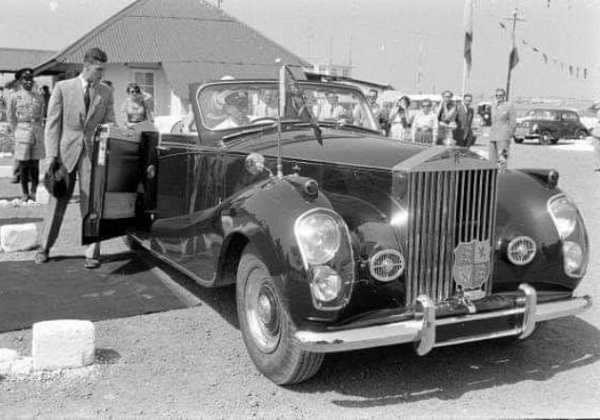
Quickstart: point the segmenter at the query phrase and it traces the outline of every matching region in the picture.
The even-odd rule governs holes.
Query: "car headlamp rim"
[[[576,278],[580,278],[584,276],[586,271],[585,252],[582,246],[578,243],[574,241],[564,241],[562,247],[564,271],[569,277]]]
[[[577,208],[571,199],[565,193],[560,193],[549,198],[547,202],[547,210],[551,217],[557,232],[561,240],[565,240],[571,236],[577,229],[580,224],[581,217]],[[558,211],[555,207],[561,202],[569,207],[573,214],[572,218],[569,221],[567,218],[557,215]],[[567,225],[565,221],[571,223]]]
[[[336,253],[337,253],[344,242],[350,247],[350,252],[352,253],[351,243],[349,230],[343,218],[336,212],[330,209],[321,207],[317,207],[306,211],[297,217],[294,226],[294,234],[301,256],[304,268],[308,270],[312,266],[322,265],[330,261],[334,258]],[[334,253],[325,261],[311,261],[307,255],[303,238],[299,234],[302,223],[315,214],[319,214],[320,213],[330,218],[336,224],[339,231],[338,242]]]

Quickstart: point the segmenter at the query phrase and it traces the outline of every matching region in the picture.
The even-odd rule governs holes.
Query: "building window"
[[[155,104],[157,100],[156,96],[155,81],[155,76],[154,72],[148,71],[133,71],[133,80],[141,89],[148,97],[147,103],[148,103],[151,110],[154,114],[156,112],[155,108]]]

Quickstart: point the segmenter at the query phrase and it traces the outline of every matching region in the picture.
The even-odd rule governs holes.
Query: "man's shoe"
[[[42,264],[48,262],[49,258],[48,252],[43,251],[39,251],[35,254],[35,258],[34,260],[36,264]]]
[[[98,259],[90,258],[86,258],[84,266],[87,269],[95,269],[99,267],[100,267],[100,262]]]

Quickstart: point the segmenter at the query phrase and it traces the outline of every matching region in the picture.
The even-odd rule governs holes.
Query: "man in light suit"
[[[471,106],[472,100],[472,95],[468,93],[464,94],[462,103],[457,105],[457,127],[454,131],[454,138],[458,146],[465,147],[469,147],[472,145],[473,137],[472,126],[474,115],[474,111]]]
[[[107,58],[106,53],[98,48],[91,48],[85,54],[82,72],[77,77],[57,83],[49,101],[45,131],[45,144],[49,167],[56,168],[62,164],[69,174],[67,182],[67,194],[60,198],[51,197],[40,240],[40,249],[36,255],[35,262],[39,264],[47,262],[49,258],[49,252],[57,237],[68,204],[73,193],[75,180],[79,178],[80,196],[80,208],[83,219],[86,215],[88,210],[89,191],[91,171],[91,160],[94,132],[98,124],[111,123],[115,121],[112,89],[101,83]],[[86,259],[85,268],[97,268],[100,264],[99,260],[100,250],[99,242],[88,246],[85,255]]]
[[[506,100],[506,92],[502,87],[496,90],[496,102],[492,108],[492,124],[490,129],[489,160],[495,162],[500,170],[506,169],[509,156],[510,145],[516,128],[516,112],[513,105]]]

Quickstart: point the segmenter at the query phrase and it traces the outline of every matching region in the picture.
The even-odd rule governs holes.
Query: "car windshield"
[[[197,96],[202,123],[207,128],[211,130],[225,130],[241,127],[255,126],[272,123],[278,119],[278,93],[277,82],[229,82],[227,83],[210,85],[200,90]],[[301,90],[304,103],[320,123],[332,123],[357,126],[372,130],[378,130],[370,108],[363,94],[352,88],[314,83],[303,83],[298,83]]]

